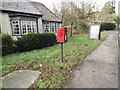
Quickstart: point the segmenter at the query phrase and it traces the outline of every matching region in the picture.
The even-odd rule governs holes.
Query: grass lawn
[[[100,45],[100,42],[106,38],[106,35],[102,35],[102,39],[100,40],[88,40],[88,35],[76,35],[72,37],[70,37],[68,38],[68,42],[64,44],[64,63],[61,62],[61,46],[60,44],[38,50],[35,50],[21,53],[13,54],[2,57],[2,76],[3,76],[13,71],[14,70],[21,70],[25,69],[36,70],[41,72],[41,74],[39,77],[31,87],[34,88],[48,88],[61,87],[61,85],[65,82],[66,78],[68,78],[67,74],[68,74],[73,67],[77,64],[82,63],[83,58],[91,52],[99,45]],[[42,66],[39,65],[43,64],[42,65]]]

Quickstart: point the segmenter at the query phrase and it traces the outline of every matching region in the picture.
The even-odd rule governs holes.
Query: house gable
[[[57,22],[61,22],[61,21],[52,11],[47,8],[44,4],[36,2],[30,2],[33,6],[35,8],[40,12],[41,12],[43,16],[42,19],[44,21],[50,21],[53,22],[51,21]]]

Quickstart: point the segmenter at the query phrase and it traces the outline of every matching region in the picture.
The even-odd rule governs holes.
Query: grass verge
[[[114,32],[118,30],[109,30],[107,31],[101,31],[104,32]]]
[[[15,70],[23,70],[27,69],[40,71],[41,73],[39,77],[35,82],[36,83],[32,84],[30,88],[57,88],[61,87],[61,85],[65,82],[66,78],[68,78],[67,74],[68,74],[73,67],[77,64],[82,62],[83,58],[94,50],[100,43],[100,42],[106,38],[106,35],[102,35],[102,36],[101,40],[88,40],[88,35],[76,35],[72,37],[70,37],[68,38],[68,42],[64,44],[64,63],[61,62],[61,48],[60,44],[52,46],[53,47],[44,48],[39,50],[35,50],[21,53],[13,54],[2,57],[2,76],[3,76]]]

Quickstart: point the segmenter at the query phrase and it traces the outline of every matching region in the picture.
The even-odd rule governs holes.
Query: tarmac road
[[[103,41],[101,45],[93,52],[84,59],[84,63],[82,65],[75,67],[75,69],[73,70],[71,79],[66,82],[66,84],[62,87],[67,88],[118,88],[118,49],[119,51],[118,46],[118,32],[114,32],[110,33],[106,33],[110,35],[105,39],[107,40]]]

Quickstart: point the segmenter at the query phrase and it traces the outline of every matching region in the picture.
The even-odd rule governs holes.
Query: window
[[[37,32],[37,28],[36,21],[21,21],[21,27],[22,35],[26,35],[28,32],[32,32],[36,33]]]
[[[55,30],[55,23],[51,23],[51,32],[54,32]]]
[[[28,34],[27,33],[27,28],[26,25],[27,27],[27,22],[25,21],[21,21],[21,27],[22,35]]]
[[[39,20],[35,17],[31,17],[21,16],[14,16],[10,15],[11,24],[13,33],[13,35],[25,35],[29,32],[32,32],[37,33],[37,22],[35,21]]]
[[[50,32],[50,23],[48,22],[46,23],[44,23],[44,32]]]
[[[12,23],[13,36],[14,35],[22,35],[20,34],[25,35],[29,32],[32,32],[37,33],[37,25],[36,21],[28,21],[20,20],[22,21],[18,20],[14,20],[10,22]],[[20,25],[20,23],[21,23],[21,24]],[[20,27],[21,27],[21,28],[20,29]]]
[[[57,23],[55,23],[55,33],[57,30]]]
[[[12,25],[13,35],[20,35],[20,25],[19,20],[14,20],[13,22],[12,20]]]
[[[60,24],[61,23],[55,23],[57,24],[56,27],[59,28],[61,27]]]
[[[43,26],[44,28],[44,32],[56,32],[58,28],[62,27],[61,26],[61,23],[57,23],[53,22],[49,23],[51,22],[44,22]]]
[[[31,21],[27,21],[27,28],[28,32],[32,32],[32,22]]]
[[[32,21],[32,31],[35,33],[37,33],[37,26],[36,21]]]

